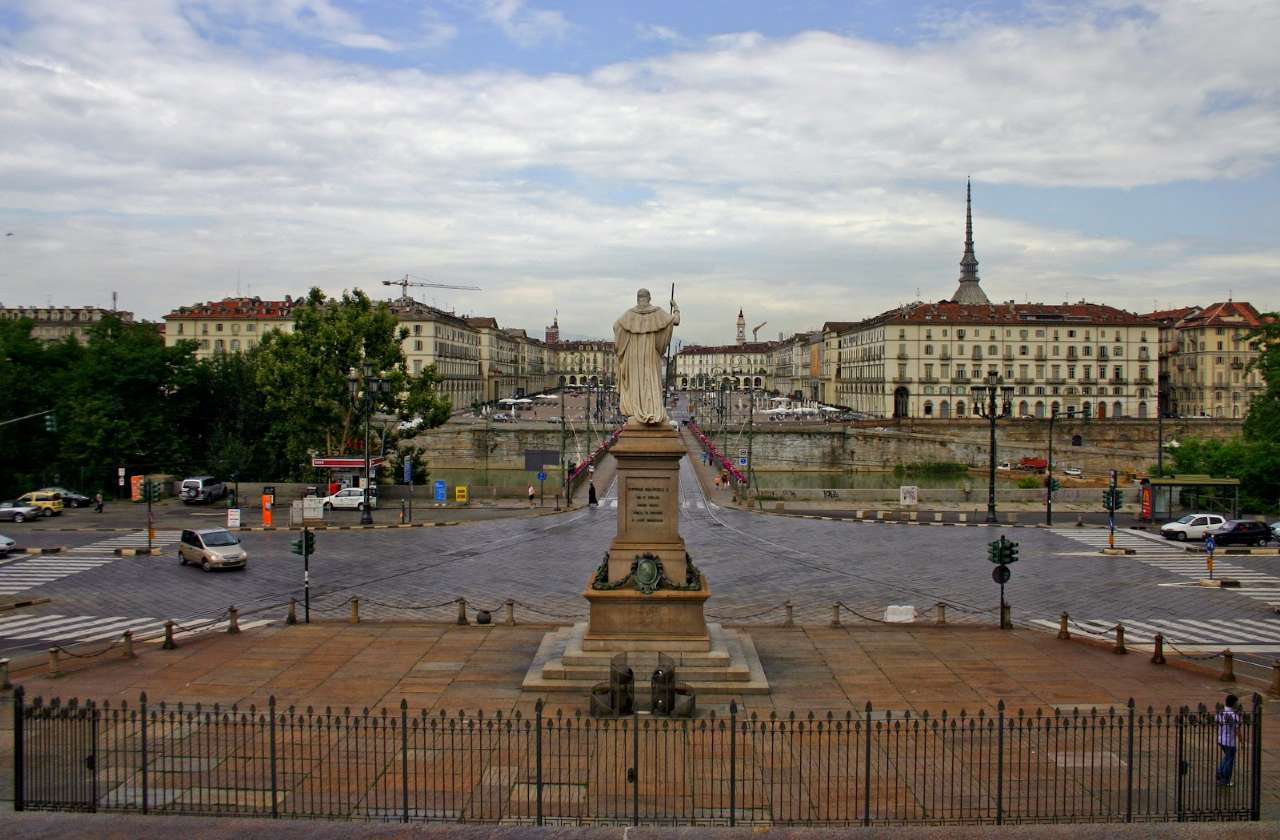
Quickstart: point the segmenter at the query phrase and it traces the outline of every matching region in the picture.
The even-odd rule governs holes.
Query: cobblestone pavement
[[[1193,652],[1230,645],[1243,657],[1267,663],[1280,649],[1280,628],[1267,591],[1238,592],[1197,587],[1186,575],[1184,551],[1155,542],[1135,556],[1109,557],[1098,553],[1096,529],[932,526],[804,519],[744,512],[707,500],[688,459],[682,465],[681,528],[696,564],[708,575],[713,593],[707,614],[723,622],[780,623],[788,598],[800,623],[828,622],[835,601],[844,603],[843,620],[879,619],[888,605],[913,605],[927,621],[936,602],[948,604],[947,621],[994,621],[998,595],[985,545],[1003,533],[1022,545],[1007,593],[1018,623],[1054,622],[1064,609],[1099,631],[1118,621],[1135,622],[1129,642],[1145,640],[1155,628]],[[342,614],[350,597],[360,597],[362,616],[446,620],[457,612],[452,599],[464,596],[471,605],[497,610],[506,598],[515,599],[518,618],[565,622],[586,614],[581,593],[616,528],[616,495],[603,476],[600,507],[551,516],[400,530],[320,532],[311,565],[312,610],[327,617]],[[46,648],[54,635],[62,643],[103,634],[111,621],[212,616],[235,604],[246,618],[282,617],[288,597],[302,598],[302,561],[289,551],[296,532],[249,532],[242,536],[251,559],[247,571],[206,574],[178,563],[175,547],[158,556],[113,556],[120,534],[68,533],[55,542],[77,549],[63,554],[12,558],[0,566],[0,584],[8,577],[11,592],[51,599],[47,603],[0,613],[0,652]],[[1270,590],[1280,557],[1231,557],[1232,569],[1257,575],[1246,589]],[[40,619],[69,620],[62,631],[42,637]]]

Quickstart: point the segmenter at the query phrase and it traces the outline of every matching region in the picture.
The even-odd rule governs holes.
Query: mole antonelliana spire
[[[959,280],[959,286],[950,301],[965,304],[990,304],[989,300],[981,288],[978,273],[978,262],[974,253],[972,214],[971,209],[971,184],[967,179],[966,188],[966,232],[964,253],[960,263],[962,270]]]

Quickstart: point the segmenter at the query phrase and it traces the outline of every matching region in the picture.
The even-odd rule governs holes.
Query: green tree
[[[329,300],[319,289],[312,289],[304,305],[297,309],[292,333],[271,333],[263,340],[257,360],[256,378],[261,402],[271,419],[264,439],[278,461],[281,479],[311,477],[311,454],[363,451],[363,399],[351,397],[351,379],[363,393],[366,365],[389,385],[372,400],[372,411],[404,419],[421,418],[423,426],[439,425],[448,417],[448,403],[435,392],[436,373],[432,369],[415,376],[407,372],[401,342],[406,337],[386,303],[374,303],[359,289]],[[381,448],[381,442],[370,442],[373,449]]]
[[[1243,428],[1246,438],[1256,441],[1267,441],[1280,444],[1280,313],[1269,313],[1263,326],[1251,332],[1247,340],[1259,349],[1259,354],[1251,364],[1249,370],[1259,370],[1264,382],[1264,390],[1253,398]]]
[[[47,415],[26,417],[53,409],[53,421],[60,430],[66,421],[63,393],[69,372],[83,356],[83,348],[73,339],[51,345],[31,337],[33,323],[30,319],[0,320],[0,394],[4,395],[0,421],[16,420],[0,426],[0,494],[7,498],[53,482],[74,483],[80,479],[78,473],[61,474],[58,459],[59,431],[47,428]]]

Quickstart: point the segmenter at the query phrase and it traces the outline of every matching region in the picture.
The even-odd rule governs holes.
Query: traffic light
[[[304,529],[297,540],[291,541],[291,552],[301,556],[307,557],[314,554],[315,545],[314,538],[314,533],[308,529]]]
[[[1006,541],[1004,545],[1004,564],[1012,563],[1018,561],[1019,547],[1017,542],[1010,541]]]
[[[56,413],[51,412],[45,416],[45,429],[49,432],[57,432],[57,424]]]
[[[988,544],[988,558],[991,563],[1000,563],[1001,554],[999,541],[994,541]]]
[[[990,562],[1003,565],[1018,561],[1019,544],[1004,537],[1001,538],[988,544],[988,558]]]
[[[1108,488],[1103,491],[1103,499],[1105,508],[1109,511],[1115,511],[1122,505],[1122,492],[1117,488]]]
[[[305,550],[307,555],[311,555],[315,553],[315,537],[314,532],[304,529],[303,533],[305,544]]]
[[[1054,477],[1049,479],[1050,485],[1049,483],[1050,491],[1053,493],[1060,491],[1061,487],[1060,481]]]
[[[300,535],[298,539],[291,542],[291,552],[300,556],[304,554],[305,547],[304,537]]]
[[[162,486],[159,481],[147,480],[142,483],[141,492],[142,501],[150,503],[160,502],[162,495]]]

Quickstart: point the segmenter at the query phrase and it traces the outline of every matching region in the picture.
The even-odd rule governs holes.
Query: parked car
[[[196,476],[183,479],[180,494],[183,502],[187,504],[200,503],[209,503],[225,497],[227,491],[225,485],[222,481],[211,476]]]
[[[60,487],[45,487],[36,492],[54,493],[60,496],[65,507],[86,507],[92,504],[93,500],[88,496]]]
[[[16,541],[4,535],[0,535],[0,557],[5,557],[16,548]]]
[[[18,501],[39,507],[45,516],[54,516],[61,515],[64,505],[60,495],[56,493],[41,491],[33,491],[20,496]]]
[[[360,488],[345,488],[325,498],[323,504],[325,510],[345,509],[363,510],[365,503],[365,491]],[[370,507],[377,508],[376,494],[369,494]]]
[[[247,554],[236,536],[224,528],[199,530],[182,530],[179,546],[179,558],[181,566],[193,563],[199,565],[202,570],[207,572],[217,568],[245,568],[247,563]]]
[[[1068,467],[1063,470],[1063,474],[1072,477],[1083,477],[1083,469],[1076,467]]]
[[[1226,519],[1222,515],[1195,513],[1184,516],[1173,522],[1167,523],[1161,527],[1161,535],[1167,539],[1180,540],[1202,540],[1206,532],[1217,529],[1225,523]]]
[[[1220,546],[1233,544],[1264,546],[1271,538],[1271,532],[1265,523],[1253,520],[1229,520],[1212,532],[1216,544]]]
[[[15,522],[20,523],[28,519],[38,519],[44,514],[43,509],[35,505],[15,500],[0,502],[0,519],[5,519]]]
[[[1272,535],[1272,539],[1280,543],[1280,521],[1270,524],[1270,530]]]

